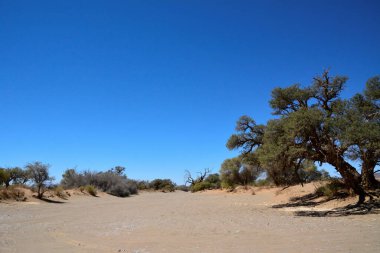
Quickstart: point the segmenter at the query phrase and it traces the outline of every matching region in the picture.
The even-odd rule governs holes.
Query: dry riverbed
[[[338,217],[303,217],[295,216],[291,209],[272,209],[272,204],[284,201],[284,196],[277,195],[275,190],[261,190],[254,195],[247,193],[227,193],[219,191],[192,194],[183,192],[167,193],[143,193],[127,198],[117,198],[102,193],[99,197],[81,196],[73,196],[62,203],[48,203],[35,200],[26,202],[0,203],[0,252],[37,252],[41,253],[62,252],[132,252],[146,253],[151,252],[326,252],[380,252],[380,214],[357,215]]]

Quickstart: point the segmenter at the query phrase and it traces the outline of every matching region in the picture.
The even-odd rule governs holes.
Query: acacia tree
[[[375,189],[380,187],[379,182],[375,179],[374,172],[376,166],[380,164],[380,77],[374,77],[367,82],[364,94],[357,94],[352,98],[343,102],[342,105],[342,109],[340,127],[342,130],[340,138],[349,146],[347,153],[347,157],[361,162],[361,175],[362,184],[365,189]]]
[[[246,116],[241,117],[237,123],[237,134],[232,135],[226,144],[229,149],[241,149],[243,154],[255,152],[258,156],[261,164],[273,176],[281,175],[287,178],[292,175],[296,175],[305,159],[316,162],[331,164],[340,173],[346,185],[359,195],[359,204],[365,200],[366,190],[378,188],[379,184],[373,176],[374,168],[379,162],[380,129],[379,100],[380,86],[378,77],[369,80],[363,96],[359,94],[348,100],[344,100],[339,97],[347,78],[340,76],[330,77],[327,70],[322,75],[314,78],[310,86],[303,88],[298,84],[285,88],[277,88],[272,91],[272,98],[269,103],[273,109],[273,113],[277,118],[270,120],[266,126],[256,124],[254,120]],[[348,162],[352,159],[359,159],[362,165],[361,173]],[[286,174],[292,170],[293,174]]]
[[[26,165],[26,167],[29,173],[31,179],[34,183],[37,188],[37,197],[41,200],[45,191],[46,183],[49,181],[53,180],[53,178],[49,176],[48,169],[50,167],[48,164],[44,164],[40,162],[33,162],[35,163],[30,163]]]
[[[251,183],[254,182],[263,171],[261,167],[255,154],[249,153],[250,154],[243,155],[233,158],[225,160],[222,164],[220,170],[220,176],[223,187],[228,188],[232,188],[236,185],[242,185],[246,186]]]
[[[10,184],[24,184],[28,181],[29,177],[28,172],[18,167],[14,167],[10,168],[0,168],[0,185],[4,183],[6,187],[9,187]]]

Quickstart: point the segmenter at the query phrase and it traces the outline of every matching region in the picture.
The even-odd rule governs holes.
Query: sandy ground
[[[373,214],[358,216],[332,217],[296,217],[291,209],[272,209],[271,204],[285,202],[288,196],[294,195],[294,190],[288,189],[280,192],[274,189],[257,191],[255,195],[247,193],[227,193],[219,191],[196,193],[177,192],[173,193],[144,193],[128,198],[118,198],[103,194],[99,197],[81,196],[72,196],[62,204],[34,201],[28,202],[0,203],[0,252],[137,252],[141,253],[152,252],[364,252],[380,252],[380,214]]]

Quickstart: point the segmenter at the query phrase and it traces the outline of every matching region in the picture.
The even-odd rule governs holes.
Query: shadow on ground
[[[380,199],[376,198],[368,201],[360,205],[349,205],[344,207],[338,208],[333,209],[328,211],[296,211],[295,214],[297,216],[322,217],[334,217],[354,215],[363,215],[367,214],[380,213]],[[333,198],[329,198],[321,200],[316,200],[320,197],[316,194],[307,194],[307,195],[291,199],[289,203],[281,204],[272,206],[272,208],[302,207],[314,207],[332,200],[335,199],[341,199],[347,197],[346,195],[338,196]]]
[[[48,203],[59,204],[63,204],[67,202],[62,201],[54,200],[46,198],[42,198],[39,200],[41,200]],[[37,199],[39,199],[35,196],[32,196]]]

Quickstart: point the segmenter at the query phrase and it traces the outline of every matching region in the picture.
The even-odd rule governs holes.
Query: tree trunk
[[[365,192],[361,184],[361,176],[353,166],[352,166],[347,162],[341,156],[332,154],[327,156],[327,162],[334,166],[335,166],[336,170],[339,172],[343,179],[346,185],[354,191],[359,197],[357,204],[358,205],[362,204],[365,200],[366,193]]]
[[[37,193],[37,197],[40,199],[42,199],[43,194],[42,190],[42,186],[38,185]]]
[[[380,188],[380,182],[376,180],[375,176],[374,175],[374,169],[376,165],[376,163],[367,161],[363,161],[361,175],[362,180],[361,183],[364,189],[367,190],[374,190]]]

